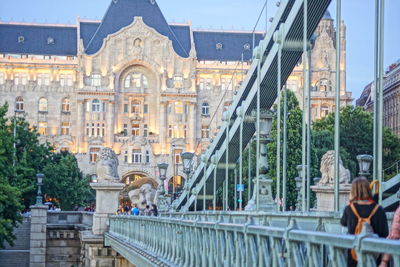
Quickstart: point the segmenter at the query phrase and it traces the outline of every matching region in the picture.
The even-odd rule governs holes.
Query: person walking
[[[353,180],[351,188],[349,205],[347,205],[341,219],[341,225],[347,227],[349,235],[359,234],[361,224],[358,222],[369,222],[375,234],[385,238],[388,234],[388,223],[386,215],[382,207],[375,202],[373,198],[368,180],[364,177],[358,177]],[[354,250],[349,250],[348,257],[348,266],[357,266],[356,256]]]
[[[144,211],[144,215],[146,216],[150,216],[151,215],[150,206],[148,205],[146,205],[146,207]]]
[[[138,209],[136,204],[132,204],[131,215],[133,215],[138,216],[139,214],[139,209]]]
[[[393,217],[392,226],[391,230],[388,237],[386,238],[394,240],[399,240],[400,238],[400,206],[399,206],[396,211]],[[389,262],[391,256],[388,254],[384,254],[384,255],[380,264],[379,267],[384,267],[388,266],[388,262]]]

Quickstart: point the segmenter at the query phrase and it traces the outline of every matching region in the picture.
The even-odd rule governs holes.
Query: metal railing
[[[105,243],[117,240],[120,248],[132,247],[135,253],[143,252],[157,260],[160,265],[167,266],[346,266],[348,250],[354,248],[357,252],[360,266],[376,266],[376,256],[383,253],[391,254],[395,266],[400,266],[400,241],[388,240],[381,238],[376,238],[371,232],[365,231],[358,236],[311,231],[299,230],[295,219],[290,221],[290,225],[285,228],[255,225],[251,219],[247,223],[242,224],[219,221],[215,222],[162,217],[118,216],[111,216],[110,221],[110,230],[105,236]]]

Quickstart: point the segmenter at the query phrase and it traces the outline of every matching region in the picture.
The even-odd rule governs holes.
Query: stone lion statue
[[[328,150],[323,156],[321,160],[321,167],[320,165],[321,176],[322,176],[318,184],[321,185],[329,185],[334,184],[334,167],[335,151],[333,150]],[[341,159],[339,159],[339,183],[343,184],[345,183],[349,183],[350,179],[350,172],[349,170],[344,168],[343,163]]]
[[[100,181],[117,181],[119,180],[118,171],[118,159],[116,155],[112,149],[108,148],[102,148],[100,152],[99,153],[96,163],[96,168],[97,180]]]

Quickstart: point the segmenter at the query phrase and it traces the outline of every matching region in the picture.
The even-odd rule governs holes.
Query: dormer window
[[[243,49],[246,50],[250,50],[251,47],[249,43],[245,43],[243,46]]]
[[[143,47],[143,42],[140,38],[136,38],[134,41],[134,46],[137,47]]]
[[[55,42],[55,41],[53,37],[48,37],[47,40],[47,44],[51,45],[56,43]]]
[[[141,88],[146,89],[148,88],[148,81],[146,77],[146,76],[141,73],[137,72],[132,72],[127,75],[124,81],[124,87],[127,88],[133,88],[137,89]]]
[[[24,43],[25,39],[24,36],[19,36],[18,39],[18,43]]]
[[[224,45],[220,42],[216,44],[216,49],[218,50],[222,50],[223,46]]]
[[[92,82],[92,86],[100,86],[101,84],[101,75],[99,74],[92,74],[91,80]]]
[[[177,88],[182,88],[183,86],[183,77],[181,76],[175,76],[174,79],[174,87]]]

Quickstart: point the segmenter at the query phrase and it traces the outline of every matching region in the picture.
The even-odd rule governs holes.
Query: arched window
[[[125,78],[124,83],[124,87],[127,88],[133,88],[137,89],[140,88],[147,89],[148,87],[148,81],[146,76],[141,73],[135,72],[131,72],[133,73],[129,73]]]
[[[92,112],[100,112],[100,101],[98,99],[94,99],[92,102]]]
[[[62,103],[62,112],[69,112],[70,110],[70,100],[67,96],[66,98],[63,98]]]
[[[205,101],[202,105],[202,115],[204,116],[208,116],[209,114],[209,104],[206,102]]]
[[[24,101],[22,97],[20,96],[16,98],[15,109],[17,112],[21,112],[24,111]]]
[[[321,108],[321,117],[324,117],[328,115],[329,113],[329,107],[326,105],[322,105]]]
[[[137,47],[143,47],[143,42],[140,38],[136,38],[134,41],[134,46]]]
[[[40,98],[39,101],[39,112],[47,112],[48,110],[48,103],[46,98]]]

